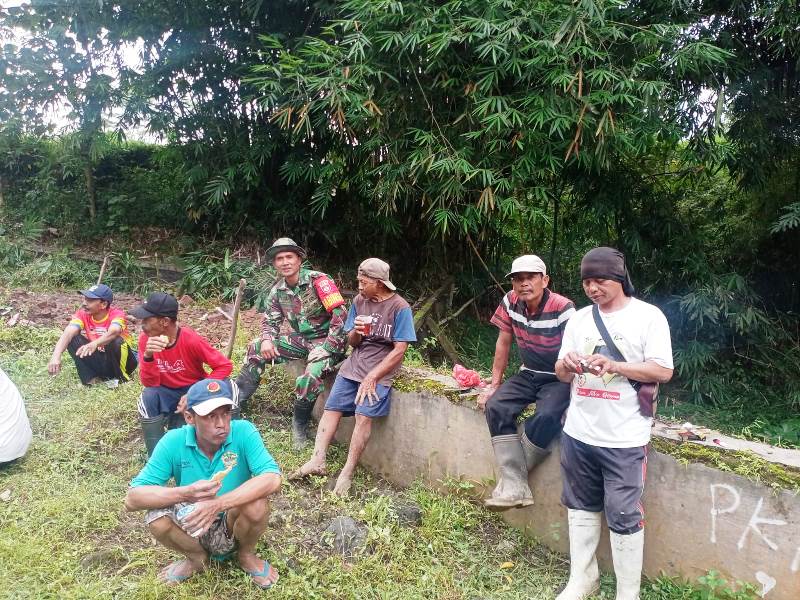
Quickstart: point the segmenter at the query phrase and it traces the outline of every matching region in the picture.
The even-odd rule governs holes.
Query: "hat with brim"
[[[304,259],[307,255],[305,250],[297,244],[290,237],[277,238],[267,251],[266,255],[269,261],[273,260],[278,253],[286,251],[290,251],[296,253],[299,257]]]
[[[224,380],[210,379],[204,379],[192,385],[187,393],[187,407],[200,416],[206,416],[216,409],[222,406],[234,406],[235,404],[232,398],[233,394],[230,383]]]
[[[512,262],[512,266],[510,272],[506,274],[506,278],[509,278],[518,273],[541,273],[543,276],[547,274],[545,263],[542,259],[535,255],[524,255],[517,258]]]
[[[179,307],[177,300],[171,295],[164,292],[152,292],[145,300],[142,304],[133,308],[128,314],[138,319],[144,319],[150,317],[167,317],[177,319]]]
[[[388,263],[378,258],[368,258],[361,263],[358,268],[358,273],[365,276],[381,281],[390,291],[396,291],[396,286],[390,281],[390,267]]]
[[[90,299],[98,299],[106,301],[110,304],[113,300],[113,292],[109,286],[102,284],[98,284],[92,286],[87,289],[78,291],[80,295]]]

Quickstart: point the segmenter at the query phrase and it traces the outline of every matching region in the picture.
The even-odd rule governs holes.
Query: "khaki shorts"
[[[228,527],[226,513],[221,513],[204,534],[197,539],[201,545],[209,554],[213,560],[225,558],[235,550],[237,546],[236,541]],[[189,534],[184,524],[177,517],[177,513],[180,509],[190,505],[192,503],[178,503],[172,506],[148,511],[145,515],[145,521],[147,525],[164,516],[169,516],[176,525]]]

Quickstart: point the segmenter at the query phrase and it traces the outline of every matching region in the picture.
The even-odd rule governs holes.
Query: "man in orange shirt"
[[[134,340],[128,329],[125,312],[117,308],[112,308],[113,292],[107,285],[99,284],[79,292],[83,297],[82,306],[75,313],[58,341],[48,364],[48,372],[55,377],[61,370],[61,356],[66,349],[74,360],[81,382],[85,385],[106,381],[127,382],[138,364]]]

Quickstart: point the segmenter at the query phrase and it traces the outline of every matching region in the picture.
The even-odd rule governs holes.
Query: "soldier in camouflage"
[[[249,345],[244,364],[236,381],[240,391],[240,406],[257,390],[266,365],[295,360],[307,360],[305,371],[296,380],[292,429],[295,449],[301,449],[309,442],[306,430],[317,397],[324,389],[322,377],[343,359],[347,344],[343,327],[347,313],[344,300],[332,279],[324,273],[301,268],[306,252],[290,238],[278,238],[268,250],[267,257],[273,262],[279,277],[268,296],[267,308],[262,321],[261,336]],[[279,335],[280,327],[285,319],[293,330],[287,335]]]

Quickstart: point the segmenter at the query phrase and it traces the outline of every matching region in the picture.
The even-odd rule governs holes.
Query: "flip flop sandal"
[[[245,571],[251,578],[253,584],[260,588],[265,590],[271,588],[273,584],[277,582],[277,578],[275,581],[265,584],[258,583],[255,579],[257,577],[265,577],[269,575],[271,567],[269,563],[265,559],[263,562],[262,571]]]
[[[184,561],[181,561],[172,565],[168,570],[163,581],[168,585],[173,585],[184,582],[193,576],[197,574],[197,571],[187,575],[180,575],[174,572],[176,569],[183,564]]]

